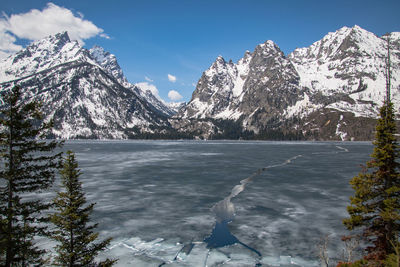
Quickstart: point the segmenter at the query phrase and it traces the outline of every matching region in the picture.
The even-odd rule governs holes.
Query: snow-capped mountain
[[[374,122],[385,97],[385,70],[387,54],[387,36],[380,37],[357,26],[352,28],[344,27],[333,33],[329,33],[321,40],[316,42],[309,47],[297,49],[286,57],[274,42],[268,41],[257,46],[253,52],[246,51],[245,56],[236,63],[225,61],[220,55],[216,60],[203,74],[199,81],[190,101],[175,117],[177,121],[173,122],[174,127],[181,130],[191,124],[193,129],[201,120],[202,136],[207,137],[220,130],[215,124],[208,122],[208,127],[204,127],[204,120],[211,119],[233,120],[241,124],[244,130],[250,130],[256,133],[265,133],[272,130],[279,131],[283,134],[292,133],[301,133],[306,138],[333,139],[369,139],[373,137]],[[392,72],[392,99],[397,111],[400,106],[400,33],[389,33],[391,42],[390,49]]]
[[[53,136],[64,138],[129,138],[141,133],[152,133],[160,129],[169,127],[165,111],[154,105],[147,100],[152,97],[151,93],[145,96],[139,93],[140,90],[128,82],[118,64],[115,56],[98,47],[87,50],[83,48],[76,42],[69,39],[68,34],[64,32],[33,43],[16,54],[9,57],[0,62],[0,79],[1,91],[4,92],[16,84],[20,85],[24,91],[23,98],[28,99],[36,99],[43,102],[44,113],[47,119],[54,118]],[[169,111],[168,107],[163,108]]]
[[[174,112],[174,114],[178,113],[181,108],[183,108],[186,104],[186,102],[169,102],[165,104]]]
[[[88,59],[93,63],[95,62],[88,57],[88,52],[84,49],[76,42],[71,42],[66,31],[43,39],[34,43],[22,50],[0,62],[0,81],[2,82],[16,80],[14,79],[25,77],[61,64],[68,62]]]
[[[165,103],[154,90],[142,84],[132,84],[128,82],[114,55],[97,46],[89,50],[70,40],[66,31],[33,43],[24,49],[0,62],[0,84],[2,93],[18,83],[23,89],[25,99],[38,99],[44,103],[43,108],[47,119],[55,118],[54,136],[65,138],[128,138],[150,133],[175,135],[180,132],[185,136],[192,134],[208,138],[222,136],[225,131],[253,132],[263,138],[292,136],[308,139],[363,140],[372,139],[378,110],[385,98],[385,71],[387,55],[387,38],[390,37],[390,53],[392,72],[392,99],[398,112],[400,105],[400,33],[396,32],[380,37],[355,25],[353,28],[344,27],[327,35],[307,48],[299,48],[286,56],[272,40],[258,45],[253,52],[247,51],[238,62],[227,61],[220,55],[203,74],[189,103]]]
[[[132,89],[139,95],[156,108],[166,116],[170,117],[171,116],[176,114],[178,112],[173,108],[175,107],[171,106],[163,100],[158,96],[158,92],[154,93],[146,87],[148,87],[148,85],[144,86],[143,84],[148,84],[146,83],[137,83]]]
[[[377,108],[383,103],[385,94],[385,61],[387,57],[387,41],[357,26],[350,28],[345,27],[334,33],[329,34],[308,48],[296,49],[289,57],[294,64],[301,78],[300,82],[300,86],[308,88],[311,94],[320,93],[326,96],[331,96],[340,93],[348,95],[354,102],[350,105],[345,101],[336,101],[327,107],[342,111],[349,111],[360,117],[373,117],[377,115]],[[394,32],[390,38],[393,42],[391,48],[391,54],[393,82],[393,101],[398,105],[400,100],[399,93],[399,87],[400,69],[398,68],[400,59],[398,53],[400,47],[395,45],[394,41],[399,40]],[[372,103],[364,103],[370,101],[378,105],[372,105]]]
[[[89,50],[91,57],[105,70],[111,75],[116,78],[121,85],[132,90],[139,96],[152,105],[159,111],[166,116],[170,116],[175,114],[176,112],[172,109],[160,98],[152,93],[152,91],[142,87],[138,84],[133,84],[129,83],[123,73],[123,72],[118,63],[115,56],[106,51],[101,47],[95,46]]]
[[[95,45],[94,47],[89,50],[90,56],[105,70],[111,75],[117,79],[121,85],[128,87],[130,86],[130,85],[127,80],[123,73],[123,72],[118,63],[116,57],[112,54],[104,50],[102,47]]]

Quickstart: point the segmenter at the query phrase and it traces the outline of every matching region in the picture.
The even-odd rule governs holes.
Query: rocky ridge
[[[54,118],[53,136],[67,139],[74,138],[117,139],[132,138],[144,133],[154,133],[171,128],[166,118],[175,112],[165,105],[150,92],[146,92],[127,81],[114,55],[110,54],[100,47],[95,47],[89,50],[82,47],[76,42],[69,39],[68,34],[64,32],[33,43],[16,54],[9,57],[0,62],[0,83],[3,94],[15,84],[20,85],[24,90],[23,98],[27,100],[34,99],[41,101],[46,119]]]
[[[228,62],[220,55],[200,79],[189,103],[176,115],[171,123],[178,130],[185,132],[185,128],[197,129],[201,138],[212,138],[225,130],[218,126],[217,120],[230,120],[236,122],[243,131],[251,131],[266,138],[272,133],[283,139],[287,136],[296,136],[301,139],[342,140],[369,140],[373,138],[373,131],[379,108],[385,100],[385,71],[387,52],[387,37],[390,37],[391,64],[392,68],[392,99],[397,111],[400,106],[400,33],[395,32],[385,36],[379,37],[357,26],[350,28],[344,27],[335,32],[329,34],[309,47],[297,49],[286,57],[274,42],[268,41],[257,46],[253,52],[246,51],[244,56],[236,63]]]
[[[272,40],[258,45],[253,52],[247,51],[238,62],[227,61],[220,55],[202,75],[188,104],[180,103],[171,106],[146,88],[128,82],[114,55],[97,46],[89,50],[70,40],[66,31],[33,43],[24,49],[0,62],[0,85],[2,94],[16,84],[21,85],[24,91],[24,100],[35,99],[42,101],[46,119],[54,118],[55,124],[52,136],[63,138],[194,138],[227,138],[294,139],[319,140],[372,140],[376,117],[385,97],[385,70],[387,54],[387,38],[390,37],[392,76],[392,99],[398,112],[400,105],[400,33],[396,32],[379,37],[355,25],[351,28],[344,27],[327,35],[309,47],[297,49],[286,56]]]

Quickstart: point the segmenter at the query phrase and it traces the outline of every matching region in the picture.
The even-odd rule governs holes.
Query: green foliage
[[[394,251],[394,253],[388,255],[385,261],[385,267],[399,267],[400,265],[400,243],[397,242],[396,244],[392,244]]]
[[[385,267],[396,267],[400,266],[399,256],[395,254],[389,254],[386,260],[385,261]]]
[[[384,105],[380,110],[380,115],[376,129],[376,134],[373,153],[371,155],[371,160],[367,162],[362,171],[349,182],[355,191],[354,196],[350,198],[351,204],[347,209],[350,217],[343,221],[344,225],[350,230],[361,228],[364,236],[371,245],[366,248],[368,255],[365,259],[379,261],[384,260],[390,254],[395,252],[391,243],[397,243],[398,239],[398,233],[400,229],[400,176],[399,171],[400,165],[398,161],[399,157],[399,146],[395,138],[396,128],[393,108],[393,104],[389,102]]]
[[[27,193],[39,192],[47,189],[53,184],[55,173],[60,165],[61,153],[54,153],[55,149],[63,143],[55,141],[40,141],[39,138],[43,138],[51,127],[51,123],[42,123],[43,117],[40,111],[40,104],[34,101],[28,102],[22,101],[20,87],[16,86],[2,96],[3,104],[0,110],[0,153],[1,157],[0,182],[0,266],[24,266],[44,263],[40,256],[45,252],[34,246],[34,236],[44,234],[46,228],[42,225],[45,220],[40,214],[50,206],[41,200],[28,199],[23,196]]]
[[[398,250],[396,250],[396,253],[388,254],[385,260],[371,260],[363,259],[356,261],[352,263],[347,262],[345,263],[341,262],[336,266],[339,267],[399,267],[400,265],[400,255]]]
[[[362,267],[371,266],[371,267],[374,265],[370,265],[367,260],[363,259],[360,259],[362,260],[359,260],[353,263],[344,263],[337,266],[340,267]],[[375,267],[377,267],[376,265]]]
[[[226,139],[231,140],[239,140],[237,139],[249,140],[254,139],[254,132],[246,130],[244,130],[242,126],[242,123],[239,119],[239,121],[220,119],[210,119],[210,120],[216,127],[216,131],[218,128],[220,132],[215,132],[214,134],[210,135],[209,139],[216,140]]]
[[[255,139],[262,140],[285,141],[293,141],[306,140],[306,138],[301,131],[284,131],[280,129],[265,129],[257,135],[256,134]]]
[[[56,252],[58,253],[55,263],[61,266],[91,266],[95,264],[94,260],[97,255],[109,245],[111,238],[98,243],[94,242],[98,239],[98,233],[93,232],[98,224],[90,224],[90,214],[93,212],[94,203],[85,206],[86,200],[79,177],[81,174],[73,152],[68,151],[63,164],[63,168],[60,172],[62,180],[62,187],[65,191],[59,191],[54,201],[55,212],[50,217],[50,221],[55,225],[55,229],[50,237],[57,241]],[[116,261],[108,260],[96,264],[102,266],[110,266]]]
[[[196,133],[188,132],[180,132],[174,129],[159,128],[155,133],[151,133],[147,132],[141,133],[139,128],[135,127],[131,132],[127,131],[127,135],[129,139],[158,140],[168,140],[189,139],[193,139],[195,134]]]

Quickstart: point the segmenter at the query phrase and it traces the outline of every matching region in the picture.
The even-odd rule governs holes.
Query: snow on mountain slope
[[[297,49],[286,57],[272,40],[258,45],[252,53],[247,51],[244,57],[236,63],[226,62],[221,56],[204,72],[189,103],[174,117],[185,119],[228,119],[240,122],[244,129],[257,132],[273,129],[288,131],[303,129],[303,133],[329,128],[328,139],[339,135],[341,139],[350,137],[343,131],[350,131],[351,125],[362,121],[369,124],[368,129],[372,129],[373,119],[377,117],[379,108],[385,99],[385,70],[387,54],[387,36],[380,37],[357,26],[351,28],[345,27],[329,34],[309,47]],[[392,71],[392,99],[398,111],[400,105],[400,33],[389,33]],[[330,127],[334,120],[339,125]],[[333,111],[336,115],[326,115]]]
[[[185,108],[181,112],[182,118],[195,118],[236,119],[253,114],[259,109],[264,107],[266,99],[278,97],[274,92],[282,87],[288,88],[292,87],[292,82],[298,79],[290,62],[284,56],[277,45],[273,41],[268,41],[263,44],[258,45],[253,53],[246,51],[245,56],[236,63],[226,62],[220,55],[207,71],[205,71],[197,86],[196,90],[193,94],[192,99]],[[292,93],[289,89],[287,92]]]
[[[111,54],[103,49],[103,47],[95,46],[89,50],[91,57],[105,70],[111,75],[116,78],[121,85],[132,90],[146,101],[153,105],[157,109],[166,116],[170,116],[176,113],[168,107],[168,106],[158,95],[153,93],[151,90],[147,90],[138,84],[133,84],[129,83],[118,63],[116,59],[115,55]]]
[[[99,65],[120,82],[120,84],[125,86],[128,85],[128,81],[124,75],[122,70],[119,65],[115,56],[115,55],[112,54],[106,51],[101,47],[97,46],[95,46],[89,50],[89,52],[91,56]]]
[[[249,70],[249,64],[251,60],[251,54],[247,50],[244,56],[236,65],[232,61],[226,62],[222,56],[219,56],[209,69],[204,72],[203,75],[199,81],[191,100],[184,109],[184,113],[183,117],[187,117],[204,118],[209,117],[229,119],[237,119],[241,116],[241,112],[237,111],[235,105],[240,102],[243,95],[243,85],[247,77]]]
[[[163,114],[168,117],[173,115],[177,112],[169,106],[166,102],[159,97],[158,92],[158,91],[155,86],[152,85],[145,82],[146,83],[138,83],[134,85],[130,85],[129,87],[133,90],[141,97],[145,100],[152,105]],[[156,92],[152,91],[156,90]]]
[[[173,111],[174,111],[174,114],[178,113],[181,108],[183,108],[186,104],[186,102],[169,102],[168,104],[167,102],[167,106]]]
[[[237,71],[236,82],[235,80],[234,86],[232,89],[233,96],[236,98],[240,98],[243,94],[243,87],[250,69],[249,64],[251,60],[252,54],[248,51],[246,51],[244,57],[240,59],[236,65]]]
[[[26,100],[34,98],[41,101],[47,119],[54,117],[55,125],[53,131],[54,136],[64,138],[128,138],[146,132],[153,132],[160,128],[170,127],[165,114],[150,103],[142,96],[137,93],[137,88],[127,82],[114,56],[100,48],[96,47],[89,51],[83,48],[76,42],[70,41],[67,33],[61,33],[33,43],[13,56],[8,57],[0,63],[1,77],[0,83],[3,94],[15,84],[21,85]]]
[[[301,89],[298,85],[299,78],[291,62],[287,59],[283,53],[275,43],[271,41],[267,41],[257,46],[252,55],[252,59],[249,64],[249,73],[243,87],[244,94],[241,100],[238,104],[238,108],[244,115],[242,119],[244,128],[257,132],[268,123],[275,123],[277,116],[281,116],[285,109],[295,104],[303,93]]]
[[[358,116],[369,117],[378,115],[378,107],[382,105],[385,95],[385,62],[387,55],[387,41],[357,26],[351,28],[345,27],[334,33],[330,33],[321,40],[306,48],[297,49],[292,53],[289,56],[300,76],[300,85],[309,89],[311,94],[321,93],[322,95],[331,96],[340,93],[347,94],[355,103],[350,103],[343,101],[332,103],[327,107],[339,110],[351,112]],[[398,68],[400,60],[398,47],[392,44],[397,41],[396,34],[392,34],[391,59],[393,68],[392,69],[393,100],[397,107],[400,102],[399,87],[400,84],[395,77],[400,77],[400,69]],[[370,106],[366,102],[371,102]]]
[[[58,34],[33,43],[16,54],[0,61],[0,84],[3,92],[17,83],[23,86],[26,98],[37,98],[45,103],[46,115],[56,117],[55,136],[66,138],[126,138],[145,133],[168,130],[172,123],[174,130],[202,133],[206,137],[224,130],[214,124],[215,120],[234,120],[244,129],[258,133],[267,133],[272,130],[286,134],[295,133],[309,139],[370,139],[373,135],[374,121],[385,98],[385,71],[387,52],[386,38],[390,37],[392,80],[391,95],[397,111],[400,106],[400,33],[396,32],[380,37],[355,25],[353,28],[344,27],[327,35],[307,48],[299,48],[286,56],[272,40],[256,46],[253,52],[246,51],[243,57],[236,64],[219,56],[203,74],[198,83],[190,101],[186,106],[172,107],[159,98],[158,93],[147,86],[129,83],[118,64],[115,56],[98,47],[87,50],[70,40],[67,33]],[[167,120],[179,109],[178,114]]]
[[[85,58],[85,50],[79,45],[77,41],[70,41],[68,34],[64,32],[43,39],[33,43],[26,48],[15,54],[8,57],[1,62],[0,63],[0,82],[10,81],[21,77],[30,75],[58,65],[60,64]]]

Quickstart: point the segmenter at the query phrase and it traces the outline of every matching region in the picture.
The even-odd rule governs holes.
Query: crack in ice
[[[240,184],[234,186],[229,196],[215,204],[211,209],[214,214],[215,214],[217,222],[232,221],[235,215],[234,212],[235,212],[233,202],[232,204],[231,199],[235,197],[239,194],[244,190],[248,183],[252,182],[253,179],[258,176],[265,171],[272,168],[281,167],[290,164],[294,160],[302,156],[303,155],[298,155],[288,159],[282,163],[268,166],[263,168],[258,169],[257,171],[250,176],[240,181]]]
[[[247,178],[241,180],[239,184],[235,185],[232,189],[229,195],[222,200],[216,203],[211,209],[215,216],[216,221],[213,229],[210,235],[202,241],[207,244],[208,251],[205,258],[204,265],[206,267],[208,259],[212,250],[214,249],[219,251],[219,248],[236,244],[239,244],[256,254],[259,257],[256,259],[255,266],[257,267],[261,266],[262,255],[260,252],[237,239],[230,231],[228,225],[235,218],[235,207],[231,200],[244,191],[246,187],[253,179],[269,169],[285,166],[292,163],[295,160],[303,156],[303,154],[299,154],[288,159],[281,163],[267,166],[259,169]],[[166,262],[162,262],[159,266],[170,264],[180,259],[180,254],[189,255],[197,242],[191,241],[183,246],[178,252],[173,260]],[[331,154],[346,153],[350,151],[348,149],[340,146],[334,146],[340,151],[328,152],[322,152],[310,153],[313,154]],[[230,261],[229,256],[227,261]]]
[[[270,165],[266,167],[258,169],[257,171],[248,177],[240,181],[240,184],[234,186],[229,196],[228,196],[214,205],[211,209],[215,215],[216,221],[215,225],[210,236],[206,237],[204,241],[207,245],[209,252],[213,249],[215,249],[235,244],[239,244],[258,255],[255,266],[261,266],[260,260],[262,256],[260,252],[237,239],[229,230],[228,225],[234,219],[235,215],[235,209],[234,204],[230,201],[244,190],[248,184],[253,181],[254,178],[260,175],[265,171],[272,168],[280,167],[285,166],[289,164],[296,159],[303,156],[302,155],[298,155],[288,159],[282,163],[278,164]],[[205,266],[207,266],[207,257],[205,262]]]

